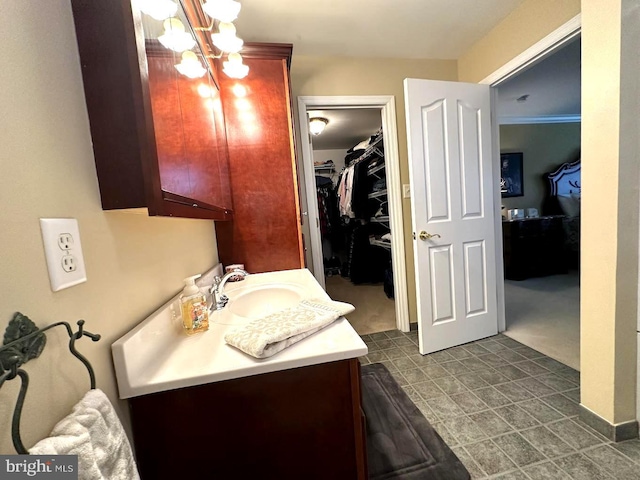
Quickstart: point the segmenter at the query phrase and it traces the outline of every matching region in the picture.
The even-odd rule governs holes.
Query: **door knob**
[[[442,237],[438,234],[430,234],[423,230],[419,234],[419,238],[422,240],[428,240],[432,238],[440,238]]]

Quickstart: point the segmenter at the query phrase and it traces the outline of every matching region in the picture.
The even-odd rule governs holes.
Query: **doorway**
[[[416,175],[411,174],[413,230],[417,233],[425,223],[429,228],[420,232],[417,253],[421,249],[426,259],[417,258],[416,263],[424,267],[421,275],[416,276],[417,288],[420,298],[418,313],[420,344],[420,352],[424,354],[482,338],[491,334],[488,327],[473,338],[464,327],[467,320],[478,312],[488,319],[492,317],[494,330],[505,331],[503,263],[502,224],[499,214],[501,204],[499,134],[496,111],[497,89],[478,89],[473,93],[473,84],[427,80],[405,79],[405,88],[409,142],[410,171],[416,170]],[[581,21],[579,15],[481,82],[487,86],[496,87],[539,61],[579,34]],[[460,241],[462,237],[442,233],[450,219],[484,219],[482,205],[495,206],[490,216],[494,232],[491,236],[486,228],[481,233],[492,242],[470,241],[465,244],[469,254],[474,253],[474,267],[461,255],[455,256],[453,243]],[[484,296],[485,289],[472,287],[461,274],[456,275],[457,283],[452,281],[451,271],[461,266],[477,282],[497,289]],[[464,154],[470,162],[450,162],[447,152],[458,151],[457,147],[447,148],[449,144],[456,145],[465,145]],[[448,178],[454,178],[455,187],[474,188],[469,195],[450,194]],[[485,258],[487,266],[498,267],[495,283],[488,279],[483,268]],[[476,159],[491,159],[492,168],[484,168],[489,162],[483,162],[482,184],[479,179]],[[476,155],[476,147],[492,145],[493,154]],[[478,192],[493,192],[493,200],[485,198],[482,202],[477,202]],[[484,306],[491,302],[497,297],[498,308],[493,314]],[[461,210],[460,205],[463,201],[465,208],[475,199],[474,210]],[[479,142],[471,137],[474,132],[482,133],[483,141]],[[490,183],[484,177],[493,179],[494,184],[481,189],[477,186]],[[423,206],[425,194],[427,207],[417,211],[415,202]],[[493,142],[486,141],[486,131],[491,129]],[[451,209],[447,198],[454,198],[456,203]],[[449,112],[455,104],[461,107],[458,112]],[[492,128],[487,128],[489,116],[493,117]],[[432,185],[426,188],[425,178],[432,180]],[[484,114],[474,115],[470,112],[482,110]],[[489,93],[494,107],[489,109]],[[447,161],[453,165],[450,176]],[[432,292],[440,295],[434,302]],[[473,212],[463,218],[463,212]],[[424,169],[431,169],[426,177]],[[465,183],[469,175],[472,183]],[[492,255],[484,255],[484,248]],[[444,136],[448,132],[453,132],[452,136]],[[430,273],[429,267],[438,271]],[[458,142],[465,135],[466,141]],[[457,264],[450,260],[458,258]],[[464,167],[464,175],[459,175]]]
[[[580,235],[580,43],[578,30],[557,49],[539,57],[535,65],[514,75],[497,86],[497,115],[500,126],[500,148],[501,166],[506,178],[513,174],[508,169],[514,167],[519,171],[518,188],[511,191],[505,186],[502,193],[502,230],[505,277],[504,287],[506,330],[504,334],[575,369],[580,367],[580,280],[579,269]]]
[[[312,135],[311,140],[319,216],[326,291],[332,299],[353,304],[357,309],[347,318],[360,336],[396,329],[391,253],[390,217],[386,181],[384,142],[381,126],[381,109],[353,109],[321,109],[307,111],[312,128],[321,123],[322,131]]]
[[[333,299],[346,301],[354,304],[358,323],[354,326],[360,335],[396,328],[403,331],[409,331],[409,323],[401,196],[400,174],[394,100],[393,96],[351,96],[347,97],[298,97],[298,110],[310,232],[309,236],[310,256],[316,279],[329,293]],[[328,112],[340,112],[347,118],[350,110],[354,116],[366,109],[372,112],[377,117],[375,130],[367,134],[358,143],[367,142],[371,144],[363,147],[368,154],[377,147],[384,161],[382,165],[373,165],[368,174],[370,187],[377,181],[385,183],[386,188],[378,185],[378,191],[367,192],[365,215],[360,214],[358,218],[341,215],[355,222],[339,233],[343,241],[334,246],[323,237],[320,209],[325,207],[319,201],[316,176],[316,167],[326,168],[328,174],[317,176],[328,178],[337,187],[339,183],[343,166],[347,167],[350,161],[339,157],[342,153],[326,151],[342,149],[324,149],[316,148],[315,157],[313,139],[309,131],[309,114],[330,116]],[[385,255],[390,269],[377,270],[376,282],[363,281],[362,276],[354,280],[348,261],[355,236],[362,247],[364,241],[370,245],[365,247],[369,253],[374,252],[379,258],[376,263],[383,266]],[[354,144],[344,148],[345,158],[351,153],[351,160],[367,161],[367,166],[373,163],[367,158],[360,158],[357,152],[346,152],[358,145]],[[375,305],[385,305],[384,313],[375,311]],[[370,260],[359,255],[366,268]],[[393,285],[385,294],[385,283]],[[393,302],[387,297],[391,291]],[[379,143],[374,142],[379,132]],[[376,201],[380,206],[373,210]],[[370,303],[367,299],[373,298],[377,299]],[[327,160],[332,160],[334,172],[331,165]],[[363,317],[358,320],[358,312]],[[323,158],[328,155],[334,158]]]

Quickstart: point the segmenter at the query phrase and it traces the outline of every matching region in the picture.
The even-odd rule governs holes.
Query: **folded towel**
[[[257,358],[266,358],[271,356],[325,327],[340,317],[354,311],[355,307],[347,303],[313,299],[315,300],[304,300],[294,307],[289,308],[252,321],[227,333],[224,338],[227,343]]]
[[[74,406],[72,413],[55,425],[50,437],[40,441],[28,451],[33,455],[78,455],[79,480],[139,480],[139,476],[129,443],[121,423],[112,405],[106,395],[99,388],[89,391],[79,403]]]

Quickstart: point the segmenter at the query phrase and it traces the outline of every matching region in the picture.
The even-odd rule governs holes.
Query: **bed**
[[[564,248],[567,255],[568,265],[573,268],[579,268],[580,250],[580,217],[581,195],[581,167],[580,158],[575,161],[564,163],[554,171],[544,175],[548,185],[548,194],[543,207],[543,214],[548,215],[564,215],[563,226],[565,233],[565,239]]]

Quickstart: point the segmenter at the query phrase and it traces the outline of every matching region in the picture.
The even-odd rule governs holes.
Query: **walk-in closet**
[[[350,109],[312,112],[309,119],[322,118],[325,128],[312,138],[313,155],[326,288],[333,299],[352,303],[357,310],[349,316],[349,320],[360,334],[368,334],[395,328],[396,323],[391,246],[389,203],[383,132],[381,126],[381,112],[377,109]]]

